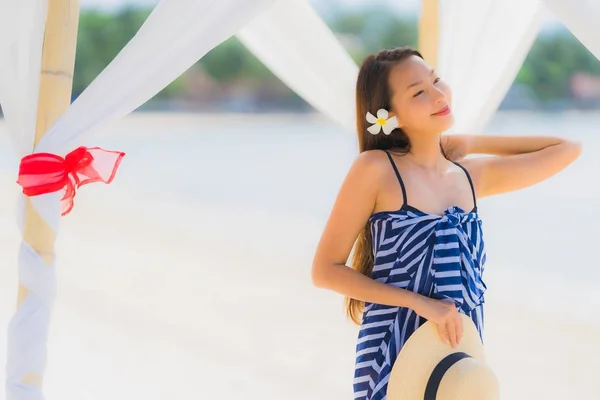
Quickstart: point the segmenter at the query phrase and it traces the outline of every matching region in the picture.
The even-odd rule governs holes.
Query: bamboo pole
[[[419,23],[418,36],[418,47],[425,60],[434,68],[438,68],[439,29],[439,0],[421,0],[422,5]]]
[[[77,35],[79,19],[79,0],[48,0],[46,23],[45,28],[36,127],[34,142],[34,148],[47,131],[69,106],[71,100]],[[49,267],[53,266],[55,234],[39,215],[34,208],[31,201],[27,198],[23,236],[23,240],[31,245]],[[23,383],[41,388],[43,378],[42,371],[32,371],[22,378]],[[30,292],[23,284],[19,283],[17,310]]]

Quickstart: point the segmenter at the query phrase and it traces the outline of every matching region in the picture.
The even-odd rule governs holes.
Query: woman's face
[[[400,126],[408,135],[415,134],[438,135],[451,127],[454,121],[451,106],[452,94],[450,89],[424,60],[416,56],[411,56],[392,68],[388,82],[390,86],[392,114],[396,116]]]

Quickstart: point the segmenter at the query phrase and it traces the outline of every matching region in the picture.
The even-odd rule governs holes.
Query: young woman
[[[482,280],[485,252],[481,221],[477,209],[477,199],[530,186],[554,175],[575,160],[580,154],[580,145],[569,140],[551,137],[498,137],[483,135],[442,135],[453,123],[451,90],[417,51],[410,48],[396,48],[368,56],[361,65],[356,88],[357,126],[360,152],[344,180],[317,248],[312,269],[312,278],[315,286],[335,291],[345,296],[348,316],[360,326],[357,345],[354,385],[355,399],[377,400],[385,398],[389,373],[402,346],[414,331],[428,319],[436,323],[441,339],[453,347],[459,342],[463,331],[459,312],[471,317],[481,336],[483,327],[483,297],[486,287]],[[496,157],[469,158],[457,163],[469,154],[488,154]],[[355,243],[351,269],[345,265]]]

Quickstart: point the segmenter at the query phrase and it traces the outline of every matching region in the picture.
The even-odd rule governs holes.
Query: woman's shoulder
[[[383,177],[390,166],[390,161],[384,150],[368,150],[360,153],[354,160],[351,169],[358,173],[367,175],[371,178]]]
[[[375,183],[376,182],[383,184],[390,178],[390,172],[393,176],[393,166],[388,155],[385,150],[375,149],[377,150],[366,150],[359,154],[355,159],[350,170],[351,173],[367,178]],[[398,163],[394,160],[393,160],[394,164]]]
[[[373,150],[367,150],[360,153],[355,159],[354,164],[355,164],[363,168],[380,168],[384,166],[389,166],[390,162],[388,156],[384,150],[375,149]]]

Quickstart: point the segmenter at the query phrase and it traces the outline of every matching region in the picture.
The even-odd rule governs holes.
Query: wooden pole
[[[421,0],[422,5],[419,23],[418,36],[418,44],[419,50],[428,64],[437,69],[438,67],[439,30],[439,7],[438,0]]]
[[[35,147],[47,131],[66,110],[70,105],[71,99],[79,15],[79,0],[48,0],[48,5],[44,38],[37,116],[37,121],[34,143]],[[53,265],[55,234],[34,209],[31,201],[27,198],[23,238],[41,257],[49,267]],[[41,388],[43,378],[40,371],[32,371],[23,377],[23,383]],[[28,288],[19,283],[17,310],[30,293]]]

